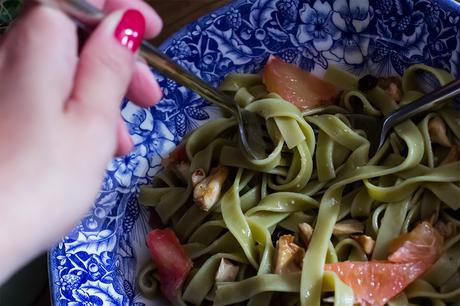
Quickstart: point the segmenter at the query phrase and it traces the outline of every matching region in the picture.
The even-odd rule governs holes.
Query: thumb
[[[145,19],[139,11],[130,9],[125,11],[119,11],[111,14],[105,18],[88,39],[81,52],[72,93],[67,106],[68,111],[82,112],[92,117],[96,116],[101,124],[107,123],[109,128],[115,133],[121,100],[127,91],[135,66],[135,58],[134,54],[141,44],[145,29]]]

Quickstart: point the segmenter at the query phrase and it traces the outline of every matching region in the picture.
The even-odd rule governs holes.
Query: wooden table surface
[[[154,44],[158,45],[166,38],[190,22],[222,6],[227,3],[231,2],[231,0],[144,0],[153,6],[161,17],[162,17],[164,25],[161,33],[157,38],[153,40]],[[32,304],[36,306],[46,306],[50,305],[49,289],[47,287],[38,299]]]
[[[158,45],[166,38],[190,22],[210,12],[211,11],[220,7],[227,3],[231,2],[231,0],[144,0],[151,4],[162,18],[164,23],[163,30],[162,32],[153,42]]]

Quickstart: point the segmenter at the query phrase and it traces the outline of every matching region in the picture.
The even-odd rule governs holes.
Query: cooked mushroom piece
[[[400,77],[391,76],[389,77],[380,77],[378,80],[378,86],[385,90],[385,92],[397,102],[400,102],[402,98],[402,89],[401,91],[402,86],[401,79]]]
[[[444,121],[441,117],[437,116],[431,119],[428,123],[428,128],[431,140],[435,143],[437,143],[445,147],[450,147],[453,145],[452,144],[447,134],[446,125]]]
[[[387,94],[391,96],[396,102],[400,102],[402,97],[402,95],[401,91],[398,86],[394,83],[390,83],[389,87],[385,90]]]
[[[300,239],[303,244],[304,247],[307,248],[310,242],[313,232],[313,228],[307,223],[301,223],[299,224],[298,225],[298,232]]]
[[[358,242],[366,254],[368,255],[372,253],[375,245],[375,241],[372,237],[362,234],[360,235],[351,235],[351,238]]]
[[[185,146],[183,143],[177,146],[174,150],[169,153],[168,157],[167,157],[161,161],[162,166],[168,169],[174,173],[182,182],[187,182],[188,180],[190,164],[186,153]]]
[[[303,248],[294,243],[294,236],[290,235],[284,235],[279,238],[276,246],[275,259],[275,268],[274,273],[281,275],[301,271],[302,263],[305,252]]]
[[[203,180],[206,176],[206,175],[205,171],[201,168],[197,169],[192,173],[191,179],[193,187],[194,187]]]
[[[232,263],[229,259],[223,258],[222,258],[219,265],[215,278],[216,283],[217,282],[229,282],[234,281],[237,277],[239,270],[239,266]]]
[[[336,236],[349,235],[354,234],[363,233],[364,229],[364,224],[359,221],[360,220],[352,219],[347,219],[339,222],[334,225],[333,231],[333,235]]]
[[[199,208],[205,211],[209,211],[217,202],[220,199],[222,187],[228,175],[228,168],[224,166],[219,165],[211,170],[210,175],[205,178],[194,187],[193,198],[194,202],[199,206]]]

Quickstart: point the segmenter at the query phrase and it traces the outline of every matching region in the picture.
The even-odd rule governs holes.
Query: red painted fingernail
[[[118,25],[117,26],[114,34],[116,39],[124,46],[133,52],[135,52],[139,47],[142,41],[144,35],[145,29],[145,20],[142,14],[138,11],[133,9],[128,9],[123,15]]]

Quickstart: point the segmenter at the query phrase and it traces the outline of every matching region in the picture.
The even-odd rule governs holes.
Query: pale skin
[[[108,17],[100,24],[86,41],[79,55],[76,26],[66,15],[54,9],[30,3],[23,13],[7,34],[0,38],[0,217],[0,284],[24,264],[47,249],[74,226],[91,206],[101,184],[106,165],[113,156],[126,154],[132,149],[132,143],[120,116],[119,110],[120,102],[126,94],[137,104],[144,107],[153,106],[161,97],[161,91],[146,65],[136,59],[136,55],[118,42],[113,33],[125,10],[132,7],[140,11],[146,20],[145,38],[151,38],[158,34],[162,26],[161,20],[154,10],[140,0],[92,0],[91,2],[108,13]]]

